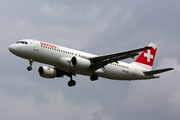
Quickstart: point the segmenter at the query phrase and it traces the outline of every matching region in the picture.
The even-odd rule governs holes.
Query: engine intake
[[[57,72],[56,69],[49,67],[45,66],[41,66],[40,68],[39,66],[38,72],[41,77],[48,78],[55,78],[57,76]]]

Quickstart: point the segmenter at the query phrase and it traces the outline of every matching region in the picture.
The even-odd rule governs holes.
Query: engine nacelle
[[[65,57],[61,57],[59,60],[59,64],[62,66],[68,67],[72,67],[71,60],[71,58]]]
[[[75,67],[79,69],[88,69],[90,67],[91,63],[89,60],[79,57],[74,57],[71,59],[71,63],[73,67]]]
[[[57,76],[57,72],[56,69],[49,67],[45,66],[41,66],[40,68],[39,66],[38,72],[41,77],[48,78],[55,78]]]

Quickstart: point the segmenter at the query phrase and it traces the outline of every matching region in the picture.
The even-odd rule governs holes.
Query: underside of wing
[[[105,66],[110,63],[119,61],[125,59],[129,58],[133,58],[138,55],[139,55],[138,52],[141,52],[145,50],[153,48],[151,46],[147,46],[142,48],[141,48],[127,51],[113,54],[105,55],[100,56],[92,58],[90,60],[92,64],[91,69],[95,69],[95,70]]]

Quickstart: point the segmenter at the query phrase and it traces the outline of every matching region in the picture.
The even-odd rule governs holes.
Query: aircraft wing
[[[97,70],[98,69],[105,66],[110,63],[119,61],[125,59],[129,58],[133,58],[138,55],[139,55],[138,52],[141,52],[145,50],[153,48],[151,46],[147,46],[142,48],[141,48],[127,51],[113,54],[99,56],[91,58],[90,60],[92,64],[91,69]]]

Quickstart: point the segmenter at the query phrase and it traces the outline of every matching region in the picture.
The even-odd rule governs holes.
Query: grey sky
[[[115,0],[108,1],[106,0],[92,1],[78,0],[74,1],[42,0],[37,1],[9,0],[4,1],[0,0],[0,44],[1,66],[0,70],[1,74],[0,85],[0,119],[3,120],[37,120],[41,119],[48,120],[50,119],[57,120],[61,119],[66,120],[76,119],[81,120],[107,120],[111,119],[116,120],[169,120],[180,120],[180,79],[180,57],[179,53],[180,37],[180,10],[180,1],[146,0],[127,1]],[[28,72],[26,68],[29,64],[27,60],[22,59],[15,56],[8,51],[8,46],[20,39],[32,38],[88,52],[99,55],[123,51],[145,46],[152,42],[158,43],[158,49],[153,69],[169,67],[174,67],[177,69],[167,73],[163,73],[159,79],[143,81],[115,81],[101,78],[97,81],[91,82],[88,77],[78,75],[73,79],[77,81],[77,86],[71,88],[67,87],[68,77],[58,79],[50,80],[39,77],[37,73],[38,67],[44,64],[34,63],[32,72]],[[133,59],[127,59],[126,62],[133,62]]]

